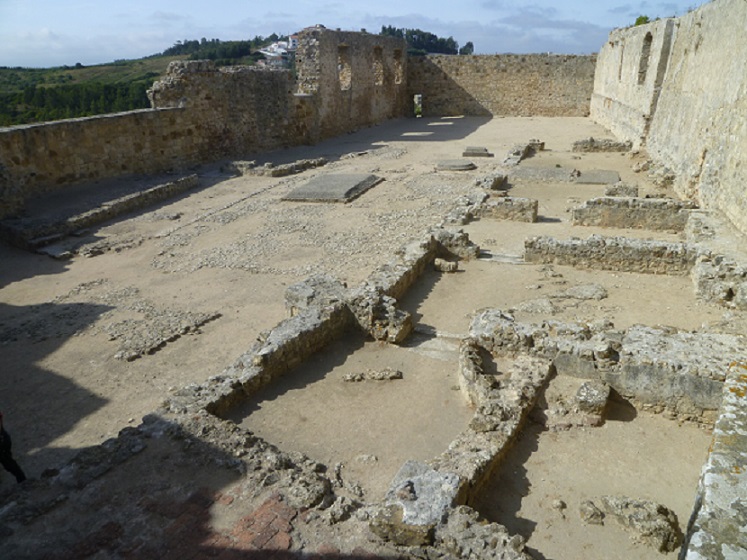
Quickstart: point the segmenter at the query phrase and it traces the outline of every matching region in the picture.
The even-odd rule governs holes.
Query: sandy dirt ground
[[[214,167],[197,170],[211,186],[106,224],[75,243],[104,248],[99,255],[59,261],[0,245],[0,404],[14,438],[17,458],[33,478],[88,446],[98,444],[157,408],[172,390],[220,373],[264,332],[288,315],[282,299],[287,286],[317,272],[327,272],[354,286],[399,248],[442,220],[458,196],[474,189],[474,179],[497,169],[510,146],[534,137],[544,140],[547,149],[521,165],[617,170],[624,180],[638,183],[643,194],[661,194],[644,175],[631,172],[633,158],[626,154],[574,154],[569,150],[576,139],[611,136],[586,118],[413,119],[396,121],[320,144],[257,156],[257,162],[285,163],[303,158],[327,156],[329,165],[286,178],[230,177]],[[383,347],[353,335],[308,362],[300,370],[235,411],[232,419],[282,448],[302,452],[326,464],[343,463],[342,475],[359,483],[367,499],[380,499],[396,469],[408,458],[425,459],[438,455],[469,420],[470,414],[455,386],[457,339],[467,333],[472,312],[488,306],[511,310],[523,321],[611,319],[619,328],[635,324],[666,324],[688,329],[723,319],[723,309],[696,301],[690,279],[503,263],[487,258],[460,264],[460,271],[446,276],[429,271],[401,304],[417,319],[417,333],[401,348]],[[528,537],[537,558],[649,557],[641,550],[613,557],[609,551],[628,538],[613,525],[587,531],[574,509],[583,497],[614,493],[658,500],[676,510],[683,528],[692,505],[695,482],[708,446],[708,433],[692,427],[681,428],[663,418],[636,414],[596,429],[541,434],[531,426],[480,511]],[[464,228],[488,254],[519,257],[527,236],[586,237],[594,233],[676,240],[675,234],[573,227],[568,208],[603,192],[604,186],[516,181],[509,194],[540,199],[541,221],[533,224],[480,220]],[[311,178],[326,173],[375,173],[385,181],[350,204],[314,204],[280,201],[283,196]],[[465,146],[485,146],[497,157],[475,160],[478,170],[462,173],[436,172],[438,161],[459,157]],[[341,375],[387,365],[404,371],[402,381],[346,383]],[[554,297],[571,286],[594,283],[605,287],[609,297],[599,300],[574,300]],[[121,356],[152,333],[164,333],[164,341],[130,362]],[[556,497],[569,505],[563,513],[546,506]],[[0,472],[2,487],[13,482]],[[592,543],[571,535],[585,534]]]

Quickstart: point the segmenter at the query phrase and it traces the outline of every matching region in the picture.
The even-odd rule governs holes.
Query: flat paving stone
[[[476,165],[472,162],[468,160],[458,159],[452,160],[445,160],[438,162],[437,167],[438,170],[456,171],[465,171],[472,170],[476,169]]]
[[[620,176],[616,171],[606,170],[590,170],[588,171],[582,171],[579,177],[575,181],[576,183],[583,184],[613,184],[620,181]]]
[[[374,175],[366,174],[330,174],[316,177],[312,179],[307,183],[289,193],[283,200],[290,201],[331,202],[349,202],[356,198],[382,181],[383,179]]]
[[[527,180],[555,182],[568,182],[572,181],[571,169],[564,168],[525,166],[520,166],[511,170],[510,174],[511,178]]]
[[[461,155],[464,157],[494,157],[494,154],[489,152],[485,147],[472,146],[468,146]]]

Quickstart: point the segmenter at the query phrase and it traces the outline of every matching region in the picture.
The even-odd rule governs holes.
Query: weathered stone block
[[[633,540],[648,545],[663,553],[675,551],[682,541],[682,533],[675,513],[663,505],[648,501],[618,496],[603,496],[600,500],[603,509],[607,515],[611,516],[632,533]]]
[[[511,197],[490,198],[477,209],[477,215],[482,218],[489,218],[533,223],[537,221],[538,213],[538,201],[534,199]]]

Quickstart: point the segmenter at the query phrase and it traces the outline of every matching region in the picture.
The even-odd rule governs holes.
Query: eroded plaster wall
[[[408,65],[408,90],[410,95],[423,94],[423,116],[585,116],[589,114],[589,104],[593,89],[596,55],[584,56],[543,54],[521,55],[506,54],[502,55],[432,55],[410,58]]]

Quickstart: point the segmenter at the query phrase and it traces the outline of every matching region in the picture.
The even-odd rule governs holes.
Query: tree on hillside
[[[462,55],[469,55],[473,54],[474,50],[474,46],[472,42],[468,41],[464,46],[459,49],[459,54]]]
[[[451,37],[445,38],[441,38],[432,33],[418,29],[412,29],[396,28],[393,26],[382,26],[380,34],[386,36],[390,36],[404,38],[408,45],[408,53],[413,54],[440,53],[441,54],[458,54],[459,44]]]
[[[637,26],[646,24],[650,23],[650,20],[648,16],[644,15],[640,15],[635,21],[634,25]]]

